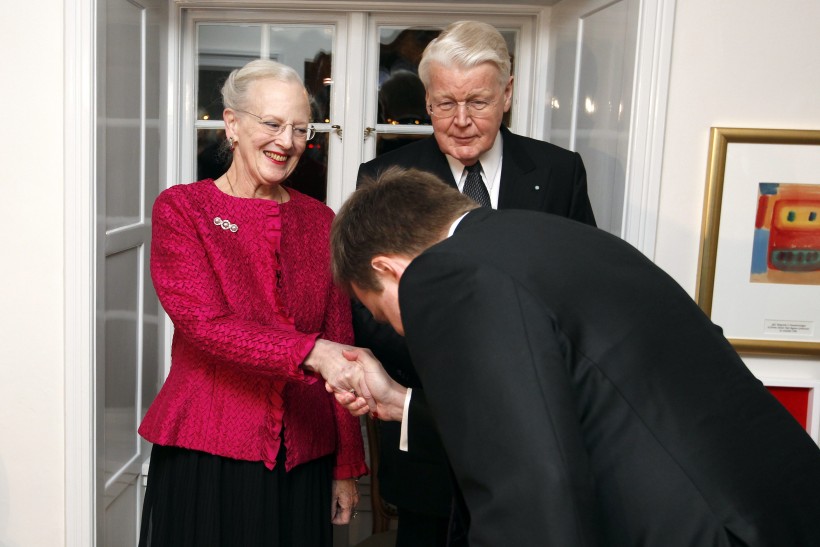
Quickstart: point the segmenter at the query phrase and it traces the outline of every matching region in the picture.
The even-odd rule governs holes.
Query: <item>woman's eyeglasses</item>
[[[233,110],[256,117],[259,122],[271,136],[276,136],[281,134],[288,125],[292,128],[293,139],[308,141],[314,138],[316,131],[313,126],[299,126],[292,124],[283,124],[276,121],[265,120],[261,117],[253,113],[239,109],[233,109]]]

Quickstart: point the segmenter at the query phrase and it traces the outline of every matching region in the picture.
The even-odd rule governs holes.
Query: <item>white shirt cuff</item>
[[[407,388],[407,391],[404,403],[400,433],[400,450],[406,452],[409,450],[408,445],[408,420],[410,401],[412,393],[412,388]]]

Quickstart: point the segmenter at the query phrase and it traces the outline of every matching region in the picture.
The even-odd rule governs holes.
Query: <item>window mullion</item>
[[[262,24],[260,27],[261,31],[260,44],[260,57],[263,59],[269,59],[271,51],[270,34],[270,24]]]

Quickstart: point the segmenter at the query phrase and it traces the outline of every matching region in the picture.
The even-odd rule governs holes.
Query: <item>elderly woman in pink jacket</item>
[[[156,547],[213,546],[319,547],[332,545],[332,525],[348,523],[358,501],[355,479],[367,472],[359,422],[335,402],[318,373],[346,365],[341,350],[353,341],[349,299],[333,285],[330,272],[328,235],[333,213],[327,206],[284,185],[313,134],[307,93],[296,71],[273,61],[258,60],[232,72],[223,87],[224,121],[233,163],[219,179],[174,186],[161,193],[154,204],[151,273],[160,302],[174,324],[171,370],[140,426],[140,434],[153,444],[139,545]]]

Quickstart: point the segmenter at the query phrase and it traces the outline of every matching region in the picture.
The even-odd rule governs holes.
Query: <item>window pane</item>
[[[142,59],[142,11],[127,3],[110,3],[107,28],[108,34],[105,62],[104,110],[101,114],[101,120],[104,124],[103,136],[105,140],[103,161],[105,192],[105,227],[109,230],[135,224],[141,221],[141,212],[143,181],[141,150],[143,145],[141,104],[143,87],[140,72],[133,70],[133,66],[140,66]]]
[[[423,86],[418,76],[418,65],[423,51],[429,42],[439,34],[440,29],[430,29],[383,27],[379,30],[379,94],[377,119],[379,124],[424,124],[429,125],[430,121],[426,111]]]
[[[515,75],[515,55],[517,43],[517,33],[513,31],[498,30],[504,38],[506,42],[511,61],[511,74]],[[502,120],[503,125],[509,128],[511,121],[511,114],[513,110],[512,104],[510,110],[506,112]]]
[[[377,157],[383,154],[399,148],[405,145],[428,137],[430,134],[377,134],[376,149],[376,155]]]
[[[322,202],[326,202],[328,153],[329,133],[325,132],[318,132],[314,138],[309,142],[296,168],[285,184]]]
[[[221,120],[223,108],[221,97],[221,87],[230,72],[261,56],[261,25],[199,24],[198,29],[198,67],[197,120]]]
[[[378,123],[396,125],[430,125],[430,120],[425,103],[425,91],[422,83],[417,74],[405,70],[401,70],[392,73],[382,84],[379,89],[378,100]]]
[[[311,97],[312,107],[312,120],[321,123],[329,123],[331,114],[329,108],[330,103],[333,30],[332,26],[311,25],[309,26],[271,26],[269,31],[270,41],[270,58],[291,66],[300,74]]]
[[[240,67],[252,60],[263,57],[261,33],[265,28],[268,35],[268,58],[293,67],[303,80],[312,98],[314,121],[328,123],[330,117],[329,106],[333,36],[333,27],[328,25],[293,25],[283,26],[234,24],[230,25],[200,24],[199,29],[199,82],[198,119],[222,120],[221,87],[230,71]]]
[[[230,154],[227,149],[225,141],[225,133],[224,129],[197,129],[197,180],[209,178],[215,179],[222,175],[227,169],[230,164]]]
[[[139,246],[106,257],[104,330],[105,344],[104,379],[105,384],[104,399],[104,423],[105,427],[104,446],[104,468],[106,480],[126,466],[138,450],[136,429],[140,418],[136,412],[136,380],[140,368],[138,347],[141,341],[138,323],[141,319],[138,303],[140,294],[140,282],[138,273],[141,265],[141,254]]]

